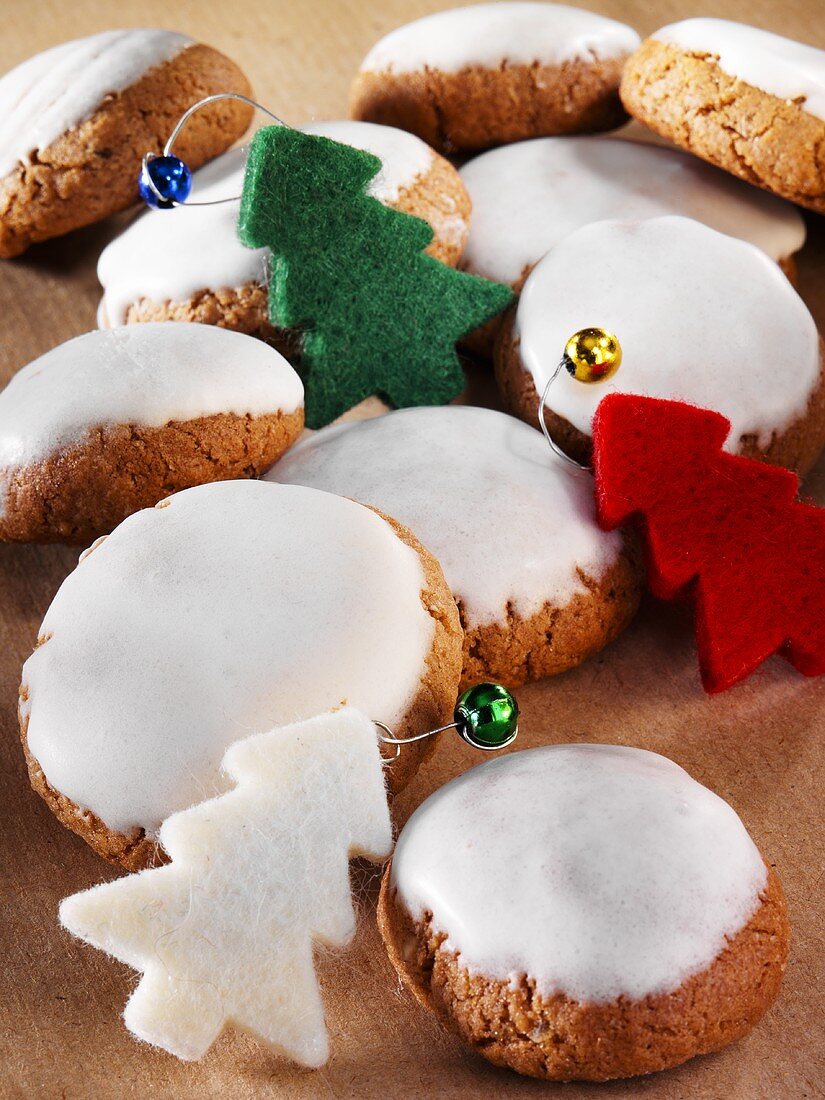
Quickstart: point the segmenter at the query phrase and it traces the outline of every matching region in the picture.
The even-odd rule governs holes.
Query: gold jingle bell
[[[587,327],[578,331],[571,336],[565,345],[563,363],[568,373],[578,381],[589,384],[604,382],[615,374],[621,365],[622,355],[620,343],[615,335],[599,327]]]

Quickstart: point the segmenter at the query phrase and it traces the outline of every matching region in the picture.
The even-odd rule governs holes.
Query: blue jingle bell
[[[185,202],[191,192],[192,178],[191,171],[183,161],[174,156],[147,156],[144,160],[138,182],[139,192],[144,202],[149,206],[160,209],[169,209]]]

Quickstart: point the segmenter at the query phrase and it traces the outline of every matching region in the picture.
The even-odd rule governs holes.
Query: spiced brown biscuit
[[[640,39],[631,28],[590,12],[548,3],[499,3],[442,11],[396,29],[378,42],[366,56],[351,90],[350,112],[354,118],[389,124],[411,131],[444,153],[469,152],[547,134],[564,134],[612,129],[625,121],[617,93],[623,63]]]
[[[591,324],[613,331],[624,349],[620,370],[605,384],[584,385],[562,370],[547,391],[544,420],[556,443],[579,462],[590,462],[590,427],[598,402],[610,390],[685,401],[723,413],[731,422],[730,449],[805,473],[814,464],[825,442],[825,382],[822,344],[809,310],[777,266],[757,248],[684,218],[668,217],[639,222],[604,222],[585,227],[562,240],[538,263],[526,281],[519,304],[510,311],[499,334],[495,354],[496,377],[505,406],[530,424],[537,424],[540,399],[572,333]]]
[[[743,179],[814,210],[825,213],[825,163],[820,152],[825,144],[825,52],[756,28],[716,19],[692,19],[663,28],[646,40],[626,65],[620,93],[627,110],[646,126],[698,156]]]
[[[181,114],[200,99],[217,92],[251,93],[247,78],[231,60],[210,47],[166,31],[137,29],[109,32],[65,43],[28,60],[0,79],[0,115],[6,116],[0,130],[0,257],[15,257],[33,244],[93,223],[138,201],[137,181],[142,159],[147,152],[159,153]],[[178,137],[174,152],[193,168],[228,148],[247,129],[253,109],[239,101],[225,100],[197,112]]]
[[[470,273],[508,284],[518,293],[535,264],[566,235],[591,222],[613,218],[643,218],[665,214],[684,215],[758,246],[792,276],[794,267],[793,255],[805,244],[805,224],[798,210],[791,204],[748,185],[684,152],[641,142],[602,136],[544,137],[495,149],[469,161],[460,170],[473,204],[473,222],[461,266]],[[473,353],[489,359],[500,323],[498,317],[463,341]]]
[[[378,910],[379,925],[393,965],[416,998],[482,1056],[523,1074],[553,1080],[606,1080],[663,1070],[736,1041],[754,1026],[776,997],[787,961],[789,930],[785,900],[777,874],[766,866],[733,809],[666,758],[638,749],[585,744],[552,746],[504,756],[470,770],[425,801],[402,830],[391,865],[385,870]]]
[[[458,606],[464,633],[462,688],[488,679],[514,687],[574,667],[608,645],[632,619],[640,599],[641,569],[633,548],[618,535],[602,532],[596,524],[592,480],[570,470],[553,457],[542,435],[498,411],[466,406],[404,409],[368,420],[334,425],[309,436],[273,467],[265,479],[280,483],[307,485],[374,505],[411,528],[439,560]]]
[[[537,613],[524,617],[509,606],[502,621],[475,625],[468,621],[464,605],[459,601],[458,605],[464,632],[464,647],[461,691],[483,681],[501,682],[511,688],[565,672],[592,658],[616,639],[630,623],[638,610],[642,588],[642,567],[637,549],[627,535],[626,541],[614,563],[596,579],[581,571],[576,574],[582,590],[561,606],[548,600]]]
[[[98,316],[100,326],[156,320],[185,320],[218,325],[270,340],[282,350],[288,350],[284,334],[269,323],[267,312],[268,250],[248,250],[237,239],[238,202],[143,214],[102,252],[97,275],[105,291]],[[470,199],[456,169],[415,136],[393,128],[349,121],[327,121],[306,125],[306,131],[367,150],[382,159],[382,169],[370,185],[369,192],[390,207],[426,220],[433,228],[433,239],[427,252],[453,267],[461,256],[469,229]],[[246,158],[245,150],[234,150],[221,157],[195,174],[193,200],[208,201],[240,195]]]
[[[460,676],[462,636],[456,608],[437,562],[401,524],[350,501],[301,487],[236,480],[195,487],[131,517],[89,550],[60,589],[42,624],[35,651],[24,667],[20,695],[20,726],[32,784],[60,820],[111,862],[133,870],[163,859],[156,842],[158,827],[167,816],[224,788],[219,768],[224,749],[239,737],[349,704],[384,722],[401,738],[443,726],[451,720]],[[400,791],[434,747],[432,738],[405,746],[397,759],[389,749],[387,774],[390,791]]]
[[[303,389],[297,374],[276,351],[247,337],[203,326],[180,324],[94,332],[63,344],[23,368],[0,395],[0,539],[8,541],[55,541],[87,543],[139,509],[152,506],[171,493],[203,482],[256,476],[271,465],[297,438],[303,429]]]

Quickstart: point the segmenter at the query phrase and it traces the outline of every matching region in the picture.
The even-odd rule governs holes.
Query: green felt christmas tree
[[[432,229],[425,221],[389,208],[367,194],[365,188],[382,167],[378,157],[343,144],[286,127],[271,126],[259,130],[252,141],[243,188],[238,230],[241,241],[250,248],[268,247],[273,252],[268,313],[274,326],[303,330],[300,370],[306,389],[307,426],[321,427],[368,396],[376,393],[396,407],[445,403],[458,394],[465,384],[455,348],[455,341],[504,309],[514,297],[508,287],[451,269],[423,252],[432,240]]]

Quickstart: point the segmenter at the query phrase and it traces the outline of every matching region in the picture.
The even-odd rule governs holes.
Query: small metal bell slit
[[[240,101],[266,114],[279,125],[286,126],[284,122],[261,104],[239,93],[225,92],[208,96],[188,108],[178,121],[165,145],[161,155],[148,152],[144,155],[138,180],[138,190],[145,203],[156,209],[170,209],[180,205],[186,205],[191,207],[220,205],[224,203],[237,201],[237,196],[207,201],[187,201],[191,191],[192,173],[188,166],[172,153],[173,146],[183,128],[193,114],[209,104],[228,99]]]
[[[497,751],[510,745],[517,738],[519,710],[515,697],[500,684],[482,682],[466,690],[459,698],[454,711],[454,720],[447,725],[406,738],[396,738],[388,726],[378,721],[373,722],[379,729],[378,737],[381,742],[396,747],[395,760],[400,755],[401,746],[423,740],[454,728],[463,740],[472,747],[485,751]]]
[[[563,368],[576,380],[589,385],[604,382],[615,375],[622,363],[622,349],[617,337],[605,329],[594,326],[578,330],[566,342],[563,354],[548,380],[541,395],[538,412],[539,425],[547,441],[554,453],[568,464],[580,470],[590,470],[589,466],[580,463],[564,452],[553,439],[545,422],[545,410],[550,389]]]

